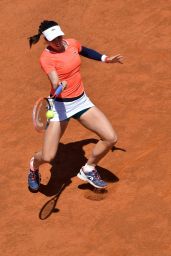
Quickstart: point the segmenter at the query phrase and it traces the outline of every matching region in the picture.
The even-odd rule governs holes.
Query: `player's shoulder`
[[[40,55],[40,60],[45,59],[49,56],[49,51],[45,48]]]
[[[45,48],[42,52],[39,58],[39,61],[41,65],[43,65],[48,62],[52,60],[50,59],[52,59],[50,53],[49,55],[49,51]]]
[[[67,39],[64,39],[67,43],[69,47],[73,47],[79,50],[77,51],[80,52],[82,47],[80,42],[78,40],[71,38]]]

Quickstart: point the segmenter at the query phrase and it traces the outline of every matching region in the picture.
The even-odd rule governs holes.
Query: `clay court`
[[[0,178],[1,184],[0,188],[1,206],[0,251],[3,256],[38,256],[82,256],[171,256],[171,135],[171,91],[170,87],[171,77],[171,2],[158,0],[154,1],[146,0],[62,0],[34,0],[27,1],[15,0],[1,0],[0,4],[1,14],[1,45],[0,49],[1,61],[1,102],[0,149],[1,167]],[[116,131],[118,136],[117,148],[109,153],[98,165],[98,169],[103,179],[109,182],[109,187],[105,193],[95,193],[90,186],[75,177],[79,169],[85,162],[98,138],[75,121],[71,120],[68,128],[61,141],[58,153],[53,163],[41,167],[42,182],[39,193],[31,193],[27,187],[27,176],[29,160],[33,153],[41,148],[44,134],[38,134],[34,129],[32,122],[32,109],[35,101],[40,97],[49,94],[49,82],[39,66],[39,57],[45,46],[43,39],[29,50],[27,38],[37,33],[39,24],[43,19],[56,20],[61,25],[67,38],[75,38],[84,45],[108,55],[122,54],[124,58],[124,64],[107,64],[87,59],[82,57],[82,75],[86,91],[91,100],[107,115]],[[47,219],[41,219],[42,210],[47,201],[55,196],[63,184],[66,184],[58,199],[55,210]]]

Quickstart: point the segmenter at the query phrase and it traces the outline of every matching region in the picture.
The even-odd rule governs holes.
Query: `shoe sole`
[[[101,189],[107,187],[107,185],[105,186],[99,186],[94,184],[91,180],[87,179],[85,175],[81,173],[81,169],[80,171],[77,175],[78,178],[84,181],[86,181],[92,185],[93,187]]]
[[[33,193],[37,193],[39,191],[39,187],[38,189],[33,189],[29,186],[28,185],[28,190]]]

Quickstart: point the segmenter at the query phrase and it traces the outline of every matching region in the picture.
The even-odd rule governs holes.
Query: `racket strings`
[[[34,107],[33,116],[33,121],[36,129],[39,131],[46,129],[47,125],[48,125],[48,121],[46,116],[46,112],[51,109],[51,107],[47,99],[43,98],[38,101]]]

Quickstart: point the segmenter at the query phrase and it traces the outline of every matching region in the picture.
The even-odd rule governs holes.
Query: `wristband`
[[[102,62],[106,62],[107,55],[106,57],[106,55],[102,55],[101,60]]]
[[[63,89],[63,86],[62,81],[58,86],[56,90],[55,91],[54,95],[57,96],[61,93]]]

